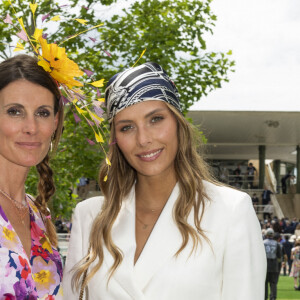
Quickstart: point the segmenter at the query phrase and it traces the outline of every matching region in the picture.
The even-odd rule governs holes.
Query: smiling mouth
[[[144,158],[151,158],[155,156],[161,152],[163,150],[161,149],[158,150],[154,152],[142,155],[138,155],[139,157]]]

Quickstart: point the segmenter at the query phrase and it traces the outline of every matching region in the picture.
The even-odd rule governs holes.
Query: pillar
[[[265,147],[264,145],[260,145],[259,148],[259,189],[263,189],[264,188],[265,172]]]
[[[276,189],[277,192],[279,192],[279,187],[281,183],[280,180],[281,179],[280,176],[280,169],[281,161],[279,160],[274,160],[273,163],[273,169],[277,184]]]
[[[300,192],[300,147],[298,144],[296,149],[297,151],[297,160],[296,164],[297,170],[297,178],[296,189],[296,193],[299,194]]]

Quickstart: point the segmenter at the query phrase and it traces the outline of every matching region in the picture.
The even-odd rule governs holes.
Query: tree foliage
[[[49,42],[61,41],[75,33],[86,29],[87,25],[80,24],[73,19],[78,18],[87,20],[90,27],[103,22],[103,26],[88,33],[69,40],[63,44],[72,58],[83,68],[93,70],[95,79],[105,78],[107,81],[113,74],[131,66],[137,61],[141,53],[146,49],[145,53],[139,62],[154,61],[162,65],[175,82],[180,93],[185,113],[192,104],[200,100],[203,95],[207,95],[212,90],[221,87],[222,82],[228,81],[228,73],[233,70],[234,62],[229,59],[230,51],[226,54],[206,51],[205,34],[212,33],[215,25],[216,17],[210,10],[211,0],[152,0],[128,1],[127,8],[114,14],[112,11],[118,7],[120,0],[83,1],[75,0],[70,2],[67,8],[50,0],[38,1],[37,22],[41,22],[40,17],[49,13],[51,16],[60,15],[62,20],[57,28],[53,29],[50,22],[44,22],[44,28],[48,27],[52,34],[47,38]],[[56,156],[52,161],[57,187],[57,191],[53,204],[54,213],[69,216],[73,207],[77,201],[75,196],[70,193],[81,176],[96,178],[100,161],[103,157],[103,153],[95,146],[89,145],[85,138],[93,139],[93,135],[87,125],[83,122],[76,124],[69,109],[66,115],[65,128],[59,148]],[[12,49],[6,45],[12,43],[12,34],[8,25],[0,21],[0,57],[4,59],[12,55]],[[33,33],[33,21],[29,7],[29,3],[34,1],[23,0],[12,1],[16,10],[25,17],[25,27]],[[27,182],[28,189],[35,195],[36,175],[32,169]],[[0,14],[4,18],[8,12],[12,15],[9,2],[4,0],[0,6]],[[95,43],[90,38],[96,38]]]

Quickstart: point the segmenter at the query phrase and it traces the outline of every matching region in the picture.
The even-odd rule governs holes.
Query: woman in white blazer
[[[266,269],[266,258],[259,224],[249,196],[243,193],[216,183],[209,174],[208,169],[196,150],[195,135],[190,124],[182,116],[177,89],[162,68],[157,63],[147,63],[137,67],[128,69],[116,75],[109,81],[106,91],[106,102],[108,118],[111,124],[111,146],[109,152],[110,165],[105,163],[101,168],[99,180],[104,196],[89,199],[78,204],[73,215],[73,224],[64,276],[64,291],[65,299],[85,299],[88,295],[90,300],[194,300],[198,299],[217,300],[263,300]]]

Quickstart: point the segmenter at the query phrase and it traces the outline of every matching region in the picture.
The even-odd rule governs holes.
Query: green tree
[[[228,81],[228,73],[233,70],[234,62],[228,58],[232,51],[227,53],[207,52],[204,34],[213,33],[216,17],[210,10],[210,4],[212,0],[144,0],[128,2],[128,7],[117,14],[104,18],[105,13],[118,5],[118,0],[84,1],[74,0],[69,7],[62,7],[50,0],[38,2],[37,15],[41,16],[50,13],[50,18],[56,15],[60,15],[62,20],[59,27],[47,38],[49,42],[61,41],[77,32],[84,31],[88,27],[73,20],[78,17],[88,21],[89,27],[103,22],[103,26],[91,32],[66,41],[64,44],[71,56],[82,68],[94,71],[94,80],[104,78],[108,80],[113,74],[131,66],[136,62],[145,48],[147,50],[139,62],[156,61],[162,65],[175,82],[181,95],[183,106],[185,113],[192,104],[200,100],[203,95],[207,95],[212,90],[221,87],[222,82]],[[97,178],[98,166],[104,154],[95,146],[89,145],[85,138],[93,139],[93,135],[85,122],[75,123],[72,113],[69,109],[66,117],[64,133],[56,156],[52,161],[57,187],[57,192],[53,202],[54,213],[69,216],[72,208],[76,202],[76,197],[69,195],[69,190],[73,188],[80,177]],[[0,33],[2,44],[0,44],[0,57],[4,59],[11,55],[12,49],[7,47],[7,43],[12,43],[12,35],[11,28],[4,23],[0,21]],[[28,0],[12,1],[16,10],[23,13],[26,28],[32,33],[34,28]],[[32,171],[27,182],[28,188],[34,195],[36,180],[36,174]],[[5,16],[12,11],[8,1],[3,1],[0,7],[0,15]],[[49,27],[49,23],[44,22],[44,28]],[[91,37],[97,39],[92,42]]]

